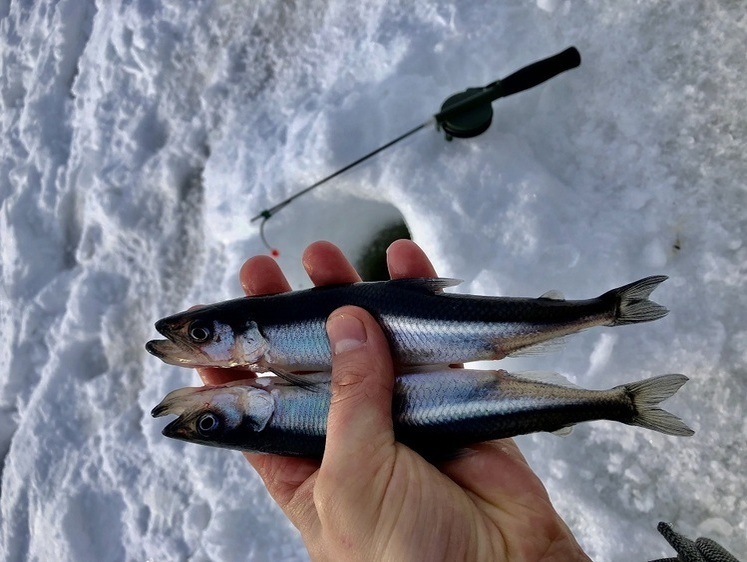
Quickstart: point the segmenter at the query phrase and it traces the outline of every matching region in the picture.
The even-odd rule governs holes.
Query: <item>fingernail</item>
[[[327,330],[331,345],[334,355],[338,355],[358,348],[365,344],[367,340],[366,330],[362,322],[357,318],[353,316],[344,314],[341,314],[330,317],[327,323]]]

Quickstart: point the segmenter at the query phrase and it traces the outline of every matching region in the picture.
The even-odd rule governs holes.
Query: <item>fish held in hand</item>
[[[670,435],[689,436],[694,432],[676,416],[659,408],[658,404],[674,394],[688,379],[684,375],[669,374],[604,390],[586,390],[572,385],[558,375],[552,375],[557,382],[548,382],[548,376],[513,375],[503,371],[448,369],[399,375],[394,383],[393,418],[396,439],[431,460],[451,459],[461,450],[475,443],[540,431],[560,431],[583,421],[611,420],[646,428]],[[163,429],[163,435],[189,442],[253,452],[318,458],[323,455],[330,398],[330,373],[307,374],[315,389],[311,391],[289,384],[278,377],[264,377],[222,385],[180,389],[172,392],[151,412],[154,417],[172,414],[180,416]]]
[[[190,310],[159,320],[154,326],[166,339],[147,342],[146,350],[168,363],[188,367],[243,367],[260,372],[322,371],[331,369],[331,352],[325,328],[327,317],[343,304],[363,307],[376,318],[389,340],[395,361],[401,366],[440,365],[482,360],[493,360],[534,350],[546,342],[595,326],[616,326],[652,321],[667,315],[667,308],[648,300],[649,295],[667,276],[652,276],[610,291],[594,299],[566,300],[555,291],[537,298],[493,297],[442,293],[442,289],[459,283],[449,279],[407,279],[328,286],[267,296],[243,297]]]

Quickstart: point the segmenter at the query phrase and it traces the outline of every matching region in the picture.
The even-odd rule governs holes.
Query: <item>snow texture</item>
[[[501,362],[508,369],[556,370],[583,387],[604,388],[658,374],[681,371],[692,379],[667,405],[697,431],[685,440],[608,422],[585,424],[564,440],[544,433],[519,439],[521,446],[547,487],[556,506],[593,560],[640,560],[672,555],[655,526],[662,519],[689,536],[706,534],[742,557],[747,553],[747,456],[745,452],[747,385],[747,216],[746,209],[747,60],[744,56],[747,18],[739,1],[667,2],[544,0],[533,2],[273,2],[144,0],[0,2],[0,235],[2,285],[0,289],[0,557],[4,560],[304,560],[307,556],[298,534],[267,494],[259,479],[239,454],[166,440],[148,411],[171,389],[197,383],[195,372],[165,365],[143,351],[156,319],[193,305],[241,295],[237,271],[245,258],[266,251],[250,217],[428,118],[450,94],[489,82],[574,44],[582,54],[582,66],[532,90],[495,102],[493,126],[478,138],[448,142],[430,128],[284,209],[265,229],[294,288],[309,286],[298,259],[306,244],[322,237],[338,243],[354,259],[374,231],[401,216],[442,275],[466,279],[456,291],[534,297],[554,287],[570,298],[586,298],[653,273],[671,276],[653,296],[672,312],[653,324],[590,331],[572,338],[560,352]]]

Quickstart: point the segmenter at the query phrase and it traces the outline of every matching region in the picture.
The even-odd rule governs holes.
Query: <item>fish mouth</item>
[[[185,439],[188,435],[188,419],[190,416],[190,411],[193,407],[195,403],[196,395],[200,393],[201,387],[189,387],[175,390],[171,392],[156,406],[151,410],[151,415],[155,418],[173,414],[178,417],[165,426],[162,430],[162,434],[167,437],[179,439]]]
[[[175,322],[173,317],[169,317],[158,320],[155,324],[155,328],[159,333],[167,338],[166,340],[151,340],[146,343],[145,348],[149,353],[157,357],[168,364],[187,367],[200,366],[197,358],[193,349],[186,349],[181,345],[178,344],[178,338],[177,334],[180,327],[184,322]]]
[[[160,417],[171,414],[183,417],[191,411],[198,409],[208,403],[217,393],[232,392],[232,387],[256,386],[260,388],[264,388],[264,384],[258,383],[256,378],[250,378],[237,380],[221,385],[207,385],[199,387],[187,387],[176,389],[168,393],[157,406],[152,409],[151,414],[154,417]],[[264,379],[270,379],[268,376]]]
[[[154,325],[156,330],[165,337],[173,340],[182,331],[193,321],[200,318],[203,311],[211,307],[208,305],[196,305],[186,311],[162,318],[156,321]]]
[[[193,350],[185,350],[177,344],[170,340],[151,340],[146,343],[145,348],[149,353],[157,357],[168,364],[185,367],[194,367],[209,366],[210,362],[195,355]]]
[[[197,421],[210,405],[212,400],[220,401],[225,398],[227,394],[232,395],[233,400],[241,402],[244,398],[243,386],[253,386],[254,379],[246,379],[221,385],[196,387],[187,387],[174,390],[167,394],[159,404],[152,409],[151,414],[154,418],[170,415],[178,416],[162,429],[162,434],[167,437],[189,441],[199,441],[200,438],[195,429]],[[239,387],[235,391],[233,387]]]
[[[172,340],[176,337],[180,331],[184,329],[191,319],[183,313],[181,313],[173,316],[162,318],[155,322],[154,327],[160,334],[169,339]]]
[[[169,409],[168,407],[163,405],[164,404],[159,404],[151,410],[151,416],[155,418],[161,417],[169,414]]]
[[[155,324],[155,328],[161,335],[167,336],[170,331],[171,323],[165,319],[159,319]]]
[[[178,417],[178,418],[169,423],[162,430],[162,435],[174,439],[186,441],[192,441],[194,436],[192,431],[189,426],[190,425],[188,420],[183,419],[183,417]]]
[[[151,412],[152,417],[159,417],[170,414],[181,416],[184,412],[195,404],[201,401],[199,398],[194,398],[201,392],[211,387],[187,387],[174,390],[167,394],[163,399]]]
[[[162,430],[162,435],[172,438],[177,438],[183,429],[181,425],[181,419],[177,418],[165,426]]]
[[[156,322],[155,326],[158,333],[165,336],[168,335],[169,329],[169,325],[162,317],[162,319]]]

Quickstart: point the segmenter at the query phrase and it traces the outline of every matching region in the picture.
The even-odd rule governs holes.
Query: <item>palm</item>
[[[526,462],[513,441],[507,439],[479,445],[465,457],[445,463],[437,468],[403,445],[392,442],[391,449],[383,452],[384,460],[371,460],[371,465],[381,467],[376,472],[353,479],[320,477],[318,464],[306,459],[253,455],[246,456],[263,477],[271,493],[298,527],[313,537],[307,543],[337,544],[341,537],[329,536],[320,523],[319,510],[326,510],[326,519],[338,515],[342,519],[360,507],[360,499],[366,494],[366,504],[376,506],[353,525],[345,519],[326,527],[345,530],[359,540],[369,540],[373,536],[382,537],[382,542],[368,545],[371,560],[421,559],[426,560],[572,560],[570,553],[576,553],[578,559],[586,559],[565,525],[554,510],[543,486]],[[315,498],[321,495],[348,499],[358,505],[316,505]],[[378,534],[371,531],[387,525],[387,532]]]

